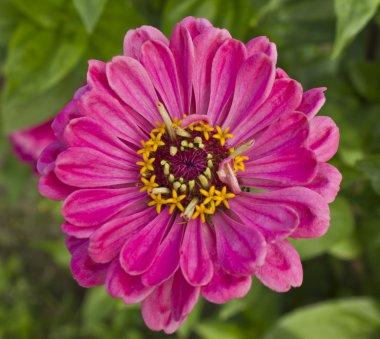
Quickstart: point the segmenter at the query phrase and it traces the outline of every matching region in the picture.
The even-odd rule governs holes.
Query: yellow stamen
[[[186,198],[186,196],[185,194],[178,196],[178,194],[176,190],[172,190],[172,198],[169,198],[166,202],[171,204],[169,212],[171,215],[176,207],[182,212],[184,211],[184,208],[182,204],[181,203],[182,200]]]
[[[224,186],[221,191],[216,190],[215,193],[216,197],[215,198],[216,201],[215,206],[217,206],[222,203],[223,203],[225,207],[229,209],[230,207],[227,199],[230,199],[236,196],[232,193],[227,193],[227,188],[228,187]]]
[[[196,205],[195,208],[196,210],[192,216],[192,219],[196,219],[199,215],[201,217],[201,221],[204,223],[206,222],[206,218],[205,220],[206,215],[211,215],[215,212],[213,210],[206,208],[207,207],[203,204],[199,205]]]
[[[236,156],[234,159],[234,169],[237,173],[238,170],[245,171],[245,168],[244,161],[249,159],[249,157],[247,156]]]
[[[152,206],[156,205],[156,209],[157,213],[160,213],[161,211],[162,205],[163,205],[167,204],[167,200],[163,199],[162,200],[161,194],[155,195],[156,194],[151,194],[150,196],[152,200],[148,204],[148,206]]]
[[[152,140],[150,140],[153,146],[153,150],[156,151],[158,147],[166,145],[165,144],[161,139],[162,135],[161,133],[157,134],[151,133],[150,135],[151,139]]]
[[[154,146],[152,141],[150,140],[147,141],[141,141],[143,148],[142,148],[136,152],[139,154],[143,154],[142,155],[146,154],[148,157],[151,151],[152,153],[154,150]]]
[[[143,167],[140,169],[140,173],[143,174],[148,171],[154,171],[153,163],[155,160],[155,158],[153,158],[149,159],[149,156],[145,154],[143,154],[143,160],[145,161],[140,161],[136,163],[138,165]]]
[[[146,191],[149,192],[156,187],[158,187],[158,185],[159,184],[155,183],[156,175],[152,175],[148,181],[146,178],[142,177],[141,180],[144,184],[144,188],[143,186],[140,190],[140,192]]]
[[[166,130],[166,128],[165,123],[160,123],[157,121],[155,121],[155,123],[158,127],[152,130],[151,132],[160,134],[164,134]]]
[[[229,128],[228,126],[223,132],[222,129],[218,126],[216,126],[217,132],[217,133],[213,135],[213,138],[218,139],[220,140],[221,146],[224,146],[226,142],[226,139],[231,138],[233,138],[233,134],[229,133],[228,134]]]
[[[176,116],[173,120],[172,125],[171,124],[172,128],[179,127],[180,127],[182,123],[182,118],[180,121]]]
[[[199,126],[194,127],[195,130],[198,131],[203,132],[204,136],[206,140],[209,140],[209,132],[213,131],[214,129],[214,128],[210,126],[202,121],[201,121]]]
[[[203,204],[207,204],[212,201],[215,200],[216,200],[215,192],[216,192],[215,186],[211,186],[209,190],[209,191],[202,189],[200,189],[200,193],[207,198],[203,201]]]

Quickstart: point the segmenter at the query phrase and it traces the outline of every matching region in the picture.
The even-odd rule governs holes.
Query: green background
[[[379,0],[128,0],[0,0],[0,58],[1,126],[3,133],[0,146],[0,338],[164,338],[164,334],[147,331],[139,313],[139,306],[128,306],[107,296],[102,287],[86,290],[77,286],[69,273],[69,259],[60,230],[59,205],[40,198],[36,188],[37,180],[29,168],[19,163],[12,153],[6,137],[12,131],[41,122],[54,115],[69,99],[85,78],[88,59],[109,60],[112,56],[121,54],[123,37],[127,30],[143,24],[155,25],[169,35],[175,23],[189,15],[209,18],[216,26],[228,28],[235,38],[247,41],[255,36],[266,35],[278,45],[279,65],[292,77],[302,82],[305,89],[327,85],[327,103],[320,114],[332,116],[340,128],[341,138],[340,150],[332,162],[343,174],[342,188],[338,199],[331,205],[332,217],[331,227],[326,236],[320,239],[294,242],[304,262],[304,284],[286,294],[276,294],[255,281],[250,293],[246,298],[218,306],[201,301],[184,326],[173,337],[186,338],[343,339],[380,338],[380,197],[380,25]]]

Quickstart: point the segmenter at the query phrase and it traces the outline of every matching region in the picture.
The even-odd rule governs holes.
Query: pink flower
[[[50,144],[55,141],[55,137],[51,128],[52,121],[48,121],[33,127],[20,130],[13,132],[9,136],[9,140],[12,146],[15,153],[20,160],[33,166],[34,167],[36,166],[38,158],[43,150]]]
[[[186,18],[176,25],[169,41],[157,28],[145,26],[127,32],[124,43],[124,56],[114,57],[110,62],[90,61],[86,86],[78,91],[73,100],[58,116],[52,125],[58,141],[47,147],[39,159],[40,192],[51,199],[64,200],[62,212],[66,221],[61,228],[67,235],[67,245],[72,255],[71,269],[76,280],[85,288],[103,284],[111,296],[121,298],[127,303],[142,303],[142,316],[152,330],[176,331],[192,310],[200,296],[214,303],[221,303],[244,296],[250,288],[252,274],[275,291],[283,292],[302,284],[302,268],[299,256],[287,239],[321,237],[329,226],[329,203],[333,201],[339,189],[341,176],[337,169],[326,163],[336,152],[339,140],[339,131],[330,117],[315,117],[325,100],[323,87],[303,92],[301,85],[276,66],[276,46],[265,37],[258,37],[245,44],[232,38],[228,31],[215,28],[205,19]]]

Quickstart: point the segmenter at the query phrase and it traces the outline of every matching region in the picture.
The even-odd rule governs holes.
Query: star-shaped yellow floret
[[[143,148],[142,148],[136,152],[139,154],[143,154],[142,155],[146,154],[148,157],[151,151],[152,153],[154,150],[154,146],[152,141],[150,140],[147,141],[141,141]]]
[[[230,207],[227,199],[231,199],[231,198],[235,197],[235,194],[227,192],[227,188],[228,187],[224,186],[221,191],[216,190],[215,193],[216,197],[216,201],[215,206],[217,206],[222,203],[223,203],[225,207],[229,209]]]
[[[143,174],[148,171],[154,171],[153,163],[155,160],[155,158],[153,158],[149,159],[149,155],[143,154],[143,161],[140,161],[136,163],[138,165],[143,167],[140,169],[140,173]]]
[[[155,123],[158,127],[152,130],[151,132],[153,133],[157,133],[163,135],[165,132],[166,128],[165,123],[161,123],[157,121]]]
[[[200,217],[202,222],[205,223],[206,219],[205,220],[206,215],[211,215],[216,211],[212,208],[210,209],[208,208],[203,204],[199,205],[196,205],[195,208],[196,209],[193,215],[192,214],[192,219],[196,219],[199,215]]]
[[[170,125],[174,128],[175,127],[180,127],[182,123],[182,120],[178,119],[178,117],[175,117],[172,122],[172,125]]]
[[[156,205],[156,209],[157,213],[160,213],[161,211],[162,205],[163,205],[167,204],[167,200],[163,199],[161,195],[162,194],[154,195],[156,194],[151,194],[150,196],[152,200],[148,204],[148,206],[152,206]]]
[[[201,121],[199,126],[194,127],[194,130],[198,131],[203,132],[204,136],[206,140],[209,140],[209,132],[210,132],[214,130],[214,128],[207,124],[202,121]]]
[[[228,132],[230,128],[228,126],[223,132],[222,129],[218,126],[216,126],[217,132],[217,133],[213,135],[213,138],[218,139],[219,139],[222,146],[224,146],[226,142],[226,139],[231,138],[233,138],[233,134],[229,133]]]
[[[142,177],[141,180],[145,186],[140,189],[140,192],[146,191],[150,192],[153,188],[160,186],[156,183],[155,184],[156,175],[152,175],[148,181],[146,178]]]
[[[178,194],[176,190],[172,190],[172,197],[168,199],[167,198],[167,203],[171,203],[169,212],[171,215],[176,207],[182,212],[184,211],[184,208],[182,204],[181,203],[182,200],[186,198],[186,195],[182,195],[178,196]]]
[[[234,169],[235,171],[242,170],[240,171],[245,171],[245,168],[244,161],[249,159],[249,157],[247,156],[236,156],[234,159]]]
[[[162,134],[160,133],[158,134],[150,133],[150,137],[151,137],[150,141],[151,141],[153,146],[153,150],[156,151],[159,146],[163,146],[166,144],[161,140]]]
[[[215,194],[216,191],[215,186],[211,186],[209,190],[209,191],[202,189],[200,189],[200,193],[204,196],[206,197],[204,201],[203,200],[203,204],[213,203],[214,200],[217,200]]]

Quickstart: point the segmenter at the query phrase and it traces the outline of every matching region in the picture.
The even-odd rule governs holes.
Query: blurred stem
[[[372,21],[370,25],[368,43],[366,56],[368,60],[373,60],[376,58],[376,54],[380,35],[379,32],[379,28],[377,24],[373,21]]]

